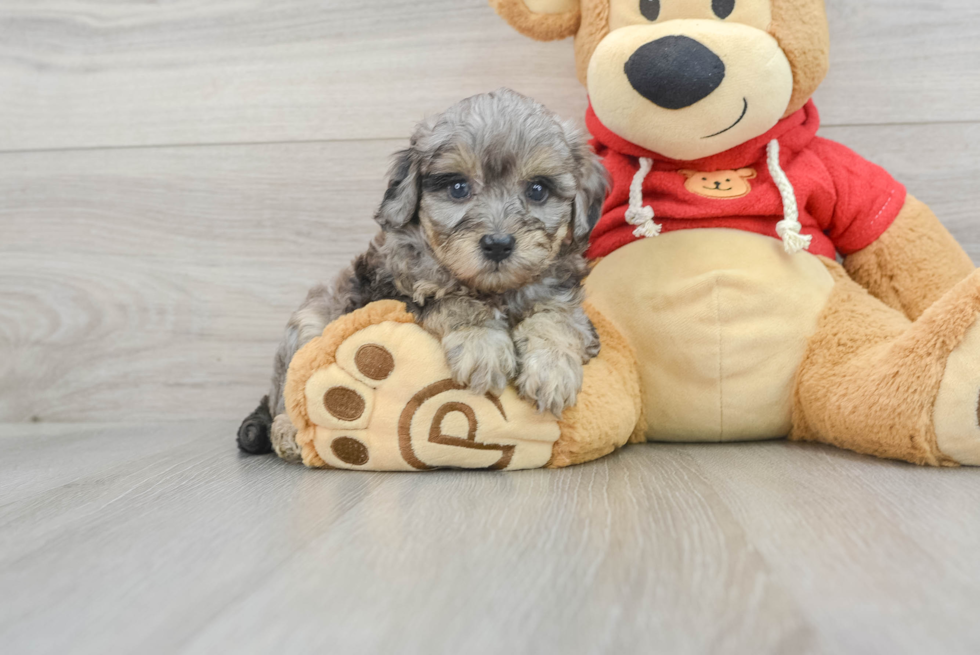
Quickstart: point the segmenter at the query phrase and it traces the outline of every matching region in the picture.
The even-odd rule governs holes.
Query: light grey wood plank
[[[595,653],[600,652],[743,653],[819,652],[819,641],[782,581],[774,578],[719,494],[712,489],[690,456],[643,448],[572,470],[498,474],[447,472],[413,475],[310,471],[268,458],[239,458],[227,434],[233,424],[211,423],[184,427],[199,437],[195,442],[107,470],[0,507],[0,588],[21,590],[0,596],[0,644],[5,652],[214,652]],[[112,461],[119,450],[95,445]],[[51,453],[49,446],[38,445],[38,457]]]
[[[568,470],[497,473],[372,474],[308,470],[269,458],[239,457],[228,435],[234,423],[212,422],[146,426],[146,441],[163,429],[183,431],[188,440],[161,451],[144,450],[131,426],[106,427],[88,446],[105,466],[82,465],[75,480],[38,488],[0,507],[0,588],[18,590],[0,595],[0,650],[37,653],[389,652],[420,653],[889,653],[974,653],[980,645],[980,632],[972,619],[980,597],[980,566],[974,556],[980,524],[972,509],[980,499],[980,479],[972,470],[920,469],[821,447],[774,442],[761,444],[632,446],[602,461]],[[21,458],[33,455],[66,472],[77,456],[44,437],[69,439],[75,427],[25,425],[0,427],[1,442],[24,439]],[[19,465],[0,457],[0,480]]]
[[[136,471],[141,460],[155,458],[165,451],[184,448],[201,437],[182,423],[148,424],[89,424],[85,425],[48,423],[25,426],[24,424],[0,424],[0,449],[3,461],[3,474],[0,478],[0,507],[57,487],[70,487],[80,479],[107,471],[125,468]],[[235,433],[229,432],[229,439]]]
[[[484,0],[438,0],[421,3],[408,0],[283,0],[273,3],[218,0],[172,3],[107,3],[94,0],[16,0],[0,5],[0,87],[5,95],[0,107],[0,150],[187,143],[223,143],[407,137],[414,122],[464,97],[507,85],[580,117],[586,106],[585,94],[575,77],[570,42],[550,47],[521,37],[496,16]]]
[[[440,0],[421,3],[404,0],[281,0],[275,3],[217,0],[171,3],[113,3],[94,0],[7,0],[0,8],[0,150],[174,144],[291,141],[406,137],[414,121],[471,94],[507,85],[538,98],[565,116],[581,119],[587,97],[574,75],[571,41],[542,45],[511,31],[482,0]],[[863,0],[830,0],[827,5],[833,31],[833,69],[818,98],[828,125],[980,120],[980,8],[974,0]]]
[[[315,281],[332,279],[365,245],[378,228],[371,218],[384,190],[384,174],[390,154],[403,142],[369,142],[357,144],[317,144],[0,155],[0,220],[5,236],[0,245],[0,416],[4,420],[106,420],[214,416],[231,418],[249,413],[264,391],[271,372],[271,359],[287,318]]]
[[[831,68],[828,78],[815,97],[827,125],[860,125],[909,122],[922,123],[961,121],[977,121],[980,117],[980,4],[972,0],[826,0],[831,33]]]
[[[863,457],[826,447],[785,444],[781,447],[747,445],[717,449],[680,446],[678,451],[693,458],[710,484],[730,504],[735,517],[779,580],[793,580],[791,592],[831,653],[975,653],[980,651],[980,625],[964,617],[980,605],[980,568],[975,545],[980,542],[980,524],[973,509],[980,503],[980,477],[975,469],[937,470]]]
[[[0,223],[5,231],[0,247],[0,421],[111,421],[186,418],[239,418],[250,412],[267,385],[272,354],[287,317],[315,281],[329,279],[363,248],[376,229],[371,217],[382,194],[388,158],[404,141],[0,154]],[[980,240],[976,209],[980,204],[980,124],[830,128],[823,132],[886,167],[935,210],[979,262]]]

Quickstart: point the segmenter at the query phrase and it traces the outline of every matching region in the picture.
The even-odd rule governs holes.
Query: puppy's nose
[[[510,257],[513,252],[516,242],[514,235],[504,234],[489,234],[482,237],[479,244],[483,254],[487,259],[498,263],[503,261]]]
[[[625,65],[625,71],[630,84],[639,94],[664,109],[680,109],[688,107],[707,97],[720,86],[725,76],[725,66],[720,57],[698,41],[686,36],[667,36],[646,44],[635,51]]]

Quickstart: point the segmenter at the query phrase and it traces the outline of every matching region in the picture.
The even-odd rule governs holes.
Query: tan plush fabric
[[[575,56],[577,75],[580,82],[586,87],[590,61],[593,53],[601,41],[609,32],[609,0],[582,0],[580,27],[575,37]]]
[[[597,459],[610,453],[630,440],[643,441],[644,421],[642,415],[639,373],[632,348],[610,321],[588,304],[586,310],[598,332],[602,344],[599,356],[586,366],[583,388],[578,397],[576,406],[566,411],[560,424],[561,437],[554,447],[549,467],[560,468]]]
[[[930,465],[953,465],[957,462],[939,450],[933,421],[934,409],[949,357],[961,344],[980,313],[980,274],[975,273],[956,286],[913,323],[900,312],[883,304],[850,278],[838,263],[824,259],[825,266],[837,282],[801,365],[795,393],[792,439],[824,442],[866,454]],[[954,390],[955,404],[976,407],[979,389],[959,386]]]
[[[980,408],[976,399],[980,392],[980,327],[974,325],[948,360],[933,413],[938,450],[960,463],[973,466],[980,466]]]
[[[778,41],[790,63],[793,71],[793,93],[785,116],[789,116],[803,107],[825,78],[829,68],[830,39],[824,0],[772,0],[772,14],[773,20],[770,32]]]
[[[793,381],[807,344],[834,284],[821,262],[810,254],[786,255],[779,240],[746,232],[723,229],[681,230],[630,244],[602,260],[585,281],[590,300],[632,345],[639,365],[647,439],[662,441],[731,441],[783,438],[791,427]]]
[[[579,8],[579,0],[523,0],[528,9],[533,13],[542,14],[565,14],[577,11]]]
[[[790,115],[802,107],[826,76],[829,66],[830,39],[823,0],[772,0],[772,24],[769,31],[779,42],[791,64],[794,75],[793,93],[786,115]],[[575,55],[578,77],[582,84],[586,84],[591,57],[599,43],[609,32],[610,0],[581,0],[581,11],[564,14],[534,13],[523,0],[490,0],[490,4],[516,29],[527,36],[540,40],[550,40],[575,35]]]
[[[536,13],[530,9],[524,0],[489,0],[490,4],[500,16],[506,20],[512,27],[522,34],[536,40],[547,41],[566,38],[577,33],[580,23],[580,12],[576,10],[564,13]],[[541,9],[552,9],[556,6],[552,4]]]
[[[363,470],[410,471],[440,468],[507,469],[542,468],[550,459],[560,431],[557,419],[550,414],[539,414],[532,405],[520,399],[511,387],[498,396],[475,394],[452,380],[440,342],[417,325],[398,302],[373,304],[335,322],[297,353],[290,368],[287,389],[287,407],[307,466]]]
[[[605,127],[628,142],[653,150],[661,156],[682,161],[698,160],[741,145],[745,142],[746,136],[754,137],[769,131],[782,117],[793,92],[794,78],[790,64],[776,39],[752,26],[715,20],[686,21],[682,34],[723,55],[726,68],[725,83],[707,97],[681,111],[656,106],[637,92],[624,71],[624,64],[646,44],[676,34],[675,21],[626,28],[614,31],[596,48],[589,63],[587,88],[593,109]],[[747,90],[751,90],[752,109],[739,120],[735,129],[725,129],[738,119],[745,103]],[[709,140],[700,137],[723,131]]]
[[[950,289],[973,272],[974,266],[967,254],[926,205],[909,195],[905,206],[891,227],[872,245],[846,258],[844,265],[851,277],[888,305],[901,311],[911,319],[915,319]]]
[[[322,336],[315,339],[294,356],[289,368],[285,392],[287,414],[298,431],[296,441],[301,449],[304,463],[314,467],[322,467],[324,463],[313,447],[313,427],[306,410],[305,386],[310,377],[319,369],[328,367],[335,362],[336,350],[342,342],[360,330],[373,324],[385,322],[414,322],[414,318],[405,309],[404,305],[396,301],[380,301],[356,312],[343,316],[328,327]]]

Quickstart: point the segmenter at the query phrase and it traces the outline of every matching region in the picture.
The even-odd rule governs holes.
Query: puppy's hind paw
[[[549,412],[560,418],[564,410],[574,405],[578,394],[582,387],[584,374],[583,366],[579,358],[546,350],[537,350],[526,354],[521,364],[521,371],[517,381],[517,386],[520,396],[536,405],[540,413]]]
[[[467,386],[476,394],[492,393],[499,394],[517,374],[517,358],[514,344],[509,332],[486,328],[468,328],[448,333],[442,340],[447,359],[454,381]]]
[[[273,420],[268,407],[268,399],[266,395],[262,400],[257,408],[241,424],[237,433],[237,443],[240,450],[248,454],[257,455],[272,453],[272,445],[270,437],[270,430]]]

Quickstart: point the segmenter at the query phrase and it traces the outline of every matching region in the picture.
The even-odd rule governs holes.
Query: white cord
[[[653,167],[653,162],[652,158],[640,157],[639,162],[639,169],[631,182],[629,198],[629,206],[625,215],[625,219],[627,223],[636,227],[633,233],[637,238],[648,238],[658,236],[661,232],[662,226],[653,221],[655,214],[651,206],[643,206],[643,183]]]
[[[781,195],[784,212],[784,220],[776,224],[776,231],[782,240],[786,253],[793,254],[808,249],[812,240],[812,236],[801,234],[802,226],[799,220],[799,211],[794,188],[780,165],[780,143],[774,139],[767,146],[768,160],[768,169]]]

